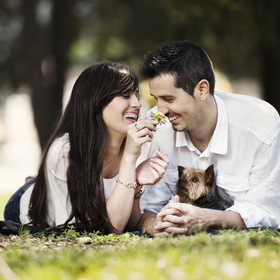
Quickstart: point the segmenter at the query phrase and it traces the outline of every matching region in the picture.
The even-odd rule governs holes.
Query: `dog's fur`
[[[208,208],[213,209],[224,210],[233,204],[225,201],[221,198],[215,185],[214,165],[212,163],[206,170],[202,170],[193,168],[185,168],[181,166],[178,166],[178,172],[179,178],[177,182],[176,189],[177,195],[179,195],[181,202],[192,204],[204,208]]]

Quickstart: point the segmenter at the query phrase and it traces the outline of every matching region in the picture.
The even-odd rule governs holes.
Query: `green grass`
[[[4,218],[4,209],[6,204],[12,195],[13,194],[0,194],[0,220],[3,220]]]
[[[14,273],[23,280],[27,279],[46,280],[50,279],[54,280],[58,279],[67,280],[77,279],[82,280],[88,279],[123,280],[129,279],[138,280],[174,279],[178,280],[182,279],[203,280],[245,279],[247,280],[280,279],[280,232],[269,230],[231,231],[221,231],[214,235],[203,232],[188,236],[161,238],[147,238],[127,233],[120,235],[113,234],[105,236],[94,234],[78,233],[72,229],[59,236],[32,236],[25,232],[18,236],[12,236],[6,237],[0,234],[0,279],[18,279],[10,273]],[[4,207],[11,195],[0,194],[0,202],[1,218],[2,220]]]
[[[147,280],[164,279],[199,279],[203,280],[234,279],[258,280],[269,279],[280,279],[280,232],[268,230],[260,231],[256,230],[236,232],[232,231],[223,231],[215,235],[202,232],[190,236],[162,238],[148,238],[129,234],[101,236],[94,234],[78,234],[73,230],[69,230],[61,237],[43,237],[37,238],[24,234],[20,237],[12,237],[6,245],[2,245],[0,254],[12,270],[22,279],[34,279],[38,280],[53,279],[104,279],[108,280],[143,279]]]

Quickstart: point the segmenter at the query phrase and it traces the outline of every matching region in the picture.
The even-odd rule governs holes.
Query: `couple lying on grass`
[[[7,205],[5,211],[5,219],[24,224],[31,223],[37,227],[43,228],[74,224],[78,230],[98,231],[104,234],[138,230],[157,236],[173,234],[188,234],[211,227],[218,228],[243,228],[267,226],[279,229],[280,219],[280,126],[279,115],[272,106],[261,100],[252,97],[216,91],[214,73],[210,59],[202,48],[190,42],[182,41],[164,45],[146,56],[140,72],[148,80],[151,94],[157,100],[157,110],[161,111],[168,119],[166,123],[160,124],[161,119],[138,119],[141,105],[139,99],[138,79],[131,69],[123,64],[107,62],[96,64],[84,70],[75,83],[67,106],[44,151],[41,164],[35,180],[33,179],[17,191]],[[180,202],[176,192],[176,186],[178,179],[178,165],[187,168],[193,167],[204,170],[212,164],[215,168],[215,197],[228,205],[225,210],[210,209]],[[191,180],[195,187],[198,178],[185,176],[184,180]],[[149,185],[144,193],[144,185]]]

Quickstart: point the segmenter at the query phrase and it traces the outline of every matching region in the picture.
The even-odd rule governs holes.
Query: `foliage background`
[[[62,109],[62,101],[67,72],[74,65],[88,66],[98,61],[107,60],[126,62],[137,72],[144,54],[163,43],[176,40],[191,40],[204,47],[213,61],[214,68],[225,73],[232,79],[246,77],[258,80],[262,87],[263,97],[280,111],[280,89],[278,85],[280,57],[279,50],[280,2],[276,0],[211,0],[207,1],[197,0],[163,0],[159,1],[139,0],[12,0],[1,0],[0,8],[0,96],[24,87],[31,97],[33,113],[42,149],[43,148]]]
[[[164,43],[176,40],[191,40],[204,47],[213,61],[215,69],[224,72],[231,80],[243,77],[257,80],[261,84],[263,98],[271,103],[280,113],[280,89],[278,85],[280,74],[279,30],[280,22],[280,0],[272,0],[143,0],[0,0],[0,111],[6,96],[14,92],[27,92],[32,101],[32,108],[41,146],[43,148],[55,122],[61,111],[66,78],[73,66],[85,67],[98,61],[107,60],[126,62],[137,72],[144,54]],[[0,238],[0,267],[6,264],[23,279],[175,279],[244,279],[279,279],[280,274],[279,243],[279,233],[272,231],[259,231],[237,233],[229,231],[228,233],[209,235],[202,233],[187,237],[163,239],[148,239],[127,234],[119,236],[99,237],[93,234],[86,245],[75,233],[67,233],[65,237],[53,237],[33,239],[27,236]],[[0,209],[2,210],[9,196],[1,196]],[[19,167],[23,170],[23,164],[19,161]],[[3,186],[3,175],[1,181]]]

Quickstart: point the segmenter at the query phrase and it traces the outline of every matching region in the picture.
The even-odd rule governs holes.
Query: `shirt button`
[[[205,170],[208,166],[207,165],[207,158],[205,157],[200,157],[199,160],[199,164],[198,164],[200,169],[201,169]]]
[[[257,131],[257,127],[256,126],[252,126],[251,129],[251,130],[253,133]]]

